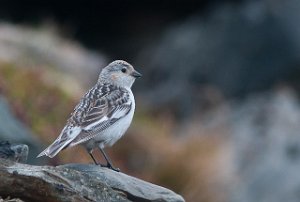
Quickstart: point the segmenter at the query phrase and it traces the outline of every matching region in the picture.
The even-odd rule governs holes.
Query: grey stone
[[[232,165],[235,181],[232,185],[231,197],[229,201],[236,202],[268,202],[266,201],[279,202],[285,201],[292,202],[296,202],[300,201],[300,177],[299,173],[300,169],[300,110],[299,99],[294,91],[290,89],[281,89],[273,92],[256,94],[248,97],[244,102],[235,103],[232,120],[231,140],[230,148],[232,149],[233,159]]]
[[[51,166],[37,166],[17,163],[3,159],[0,162],[0,196],[3,198],[9,197],[14,198],[19,198],[26,201],[55,201],[60,202],[73,201],[122,202],[133,201],[180,202],[185,200],[182,197],[167,189],[141,180],[128,175],[95,165],[84,165],[76,164],[64,165],[55,167]]]
[[[61,36],[50,26],[39,27],[38,29],[25,26],[11,25],[11,24],[0,22],[0,60],[13,64],[19,64],[20,67],[28,67],[36,66],[40,68],[49,67],[59,71],[68,73],[64,75],[71,75],[75,77],[77,82],[79,82],[84,85],[89,86],[96,80],[101,67],[105,66],[108,63],[106,57],[101,53],[88,50],[78,43],[67,39]],[[68,79],[66,76],[64,79]]]
[[[0,158],[8,159],[13,161],[22,163],[26,163],[29,151],[29,149],[27,145],[23,144],[11,144],[7,141],[0,141]]]
[[[58,166],[60,167],[73,169],[79,171],[88,175],[92,178],[96,178],[107,185],[115,190],[118,190],[125,193],[130,200],[135,201],[151,201],[180,202],[185,200],[179,195],[170,190],[165,188],[139,179],[125,174],[121,172],[116,172],[112,170],[107,168],[103,168],[99,166],[92,165],[74,164],[66,164],[68,165]]]
[[[38,152],[42,150],[42,145],[34,136],[31,131],[14,116],[10,110],[10,109],[9,105],[4,97],[0,95],[0,141],[9,141],[12,143],[22,144],[26,144],[30,148],[30,152],[28,156],[28,162],[33,164],[42,162],[42,160],[40,159],[36,159]]]

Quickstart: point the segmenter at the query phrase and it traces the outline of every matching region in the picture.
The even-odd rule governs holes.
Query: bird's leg
[[[92,153],[92,150],[89,151],[88,149],[88,152],[90,156],[93,160],[96,165],[105,166],[102,164],[97,162]]]
[[[119,168],[115,168],[112,164],[110,159],[108,157],[104,151],[100,146],[99,148],[102,154],[107,162],[107,165],[104,167],[107,167],[115,171],[120,172],[120,169]]]
[[[92,152],[88,152],[90,156],[93,160],[96,165],[98,165],[98,163],[92,154]]]

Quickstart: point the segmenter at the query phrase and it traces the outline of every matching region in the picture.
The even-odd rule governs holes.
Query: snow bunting
[[[37,156],[40,157],[45,155],[51,158],[58,154],[63,149],[80,144],[85,147],[95,163],[98,164],[92,154],[94,148],[98,147],[106,160],[107,164],[106,166],[114,170],[118,171],[119,169],[114,168],[110,160],[104,151],[104,147],[111,146],[122,137],[130,125],[135,111],[135,100],[131,88],[136,78],[143,76],[133,68],[133,66],[126,62],[121,60],[117,60],[102,69],[97,82],[83,97],[75,108],[58,138],[47,148]]]

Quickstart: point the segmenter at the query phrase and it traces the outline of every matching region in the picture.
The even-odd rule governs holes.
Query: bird
[[[114,167],[110,159],[103,149],[107,147],[110,147],[123,136],[129,127],[132,121],[135,109],[135,100],[131,88],[136,79],[141,77],[143,75],[135,70],[133,66],[124,60],[117,60],[112,62],[102,69],[100,73],[96,84],[89,90],[86,93],[75,107],[62,131],[55,141],[36,157],[40,157],[45,155],[52,158],[58,154],[61,150],[78,145],[84,146],[95,164],[110,168],[115,171],[120,171],[120,169]],[[106,161],[106,165],[97,162],[93,155],[93,150],[97,148],[99,149]]]

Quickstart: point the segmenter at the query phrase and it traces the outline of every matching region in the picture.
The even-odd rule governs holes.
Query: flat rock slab
[[[96,165],[76,164],[71,164],[54,167],[52,166],[36,166],[17,163],[3,159],[0,159],[0,195],[3,199],[7,197],[14,198],[19,198],[26,201],[64,202],[67,201],[104,201],[122,202],[135,201],[157,201],[165,202],[185,201],[182,197],[167,189],[141,180],[127,175],[123,173],[119,173]]]
[[[179,195],[170,190],[165,188],[142,180],[125,174],[121,172],[117,172],[107,168],[105,168],[91,164],[90,165],[80,164],[66,164],[68,165],[58,166],[60,167],[73,169],[79,171],[88,175],[92,178],[96,178],[107,186],[124,193],[129,200],[136,201],[144,201],[181,202],[185,200]]]

